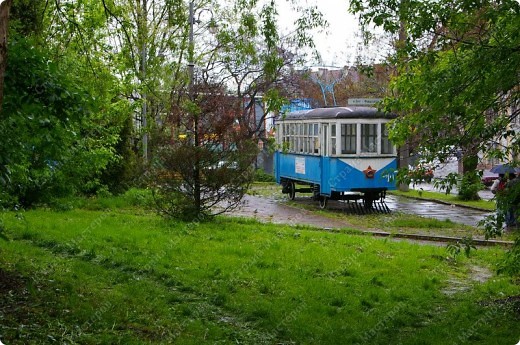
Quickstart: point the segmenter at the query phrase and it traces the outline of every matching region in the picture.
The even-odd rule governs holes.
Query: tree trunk
[[[477,173],[478,158],[478,154],[473,152],[466,152],[462,159],[462,165],[463,175],[461,183],[459,187],[459,197],[464,200],[480,200],[480,196],[478,194],[479,176]]]
[[[0,3],[0,114],[2,108],[3,98],[3,94],[4,76],[6,68],[7,62],[7,46],[8,24],[9,11],[12,1],[13,0],[6,0]]]
[[[478,164],[478,154],[476,153],[469,153],[462,157],[462,169],[463,174],[465,174],[471,172],[475,172],[477,168]]]

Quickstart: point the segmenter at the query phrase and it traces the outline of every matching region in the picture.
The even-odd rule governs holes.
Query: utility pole
[[[189,8],[189,30],[188,53],[188,69],[189,77],[188,92],[190,101],[194,102],[194,32],[193,34],[194,26],[194,1],[190,1]],[[197,156],[195,159],[195,165],[193,168],[193,184],[194,201],[197,212],[200,211],[201,205],[201,199],[200,162]],[[193,117],[193,128],[194,132],[193,136],[194,140],[194,145],[197,149],[199,145],[199,114],[191,114]],[[199,154],[198,150],[195,150],[195,155]]]

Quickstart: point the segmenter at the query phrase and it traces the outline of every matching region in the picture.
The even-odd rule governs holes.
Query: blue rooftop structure
[[[295,99],[291,100],[289,104],[282,106],[281,111],[281,113],[291,113],[293,112],[312,109],[311,102],[311,98],[304,98],[300,99]]]

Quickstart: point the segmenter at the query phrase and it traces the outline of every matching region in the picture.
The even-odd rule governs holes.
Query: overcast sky
[[[329,28],[324,32],[316,32],[314,37],[317,46],[323,58],[323,65],[340,67],[351,64],[355,56],[357,41],[355,35],[359,31],[357,19],[353,15],[348,12],[349,0],[299,0],[299,4],[316,5],[329,23]],[[296,17],[295,13],[291,10],[287,0],[278,0],[280,8],[280,21],[282,30],[290,31],[290,25]]]

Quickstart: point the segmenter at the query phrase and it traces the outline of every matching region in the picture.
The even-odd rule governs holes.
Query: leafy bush
[[[147,189],[142,189],[132,188],[127,190],[123,196],[127,200],[128,204],[133,206],[150,207],[154,205],[154,201],[152,191]]]
[[[499,272],[518,277],[520,276],[520,236],[517,237],[513,246],[508,252],[504,261],[500,264],[499,268]]]
[[[464,174],[460,182],[459,187],[459,198],[465,201],[476,200],[480,200],[478,193],[483,187],[480,177],[477,172],[468,172]]]
[[[276,180],[274,176],[265,172],[264,170],[260,169],[256,169],[255,171],[254,180],[258,182],[276,182]]]
[[[102,185],[97,178],[109,162],[113,161],[116,157],[113,146],[118,140],[119,125],[116,120],[121,110],[114,106],[110,96],[103,94],[103,88],[80,77],[83,71],[76,58],[64,56],[59,64],[52,59],[51,52],[30,39],[14,36],[10,41],[8,66],[6,71],[3,110],[2,115],[5,121],[0,121],[0,136],[5,139],[0,141],[0,203],[5,205],[19,204],[23,206],[49,202],[54,198],[80,192],[94,193]],[[112,86],[106,86],[107,90]]]

